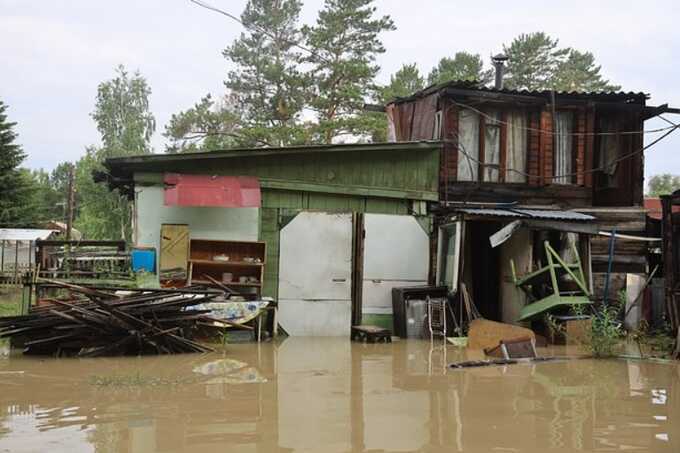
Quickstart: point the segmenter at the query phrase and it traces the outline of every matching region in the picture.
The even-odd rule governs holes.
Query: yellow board
[[[161,275],[165,272],[171,271],[186,274],[189,255],[189,246],[190,242],[188,225],[176,224],[164,224],[161,226],[160,255],[159,268]]]

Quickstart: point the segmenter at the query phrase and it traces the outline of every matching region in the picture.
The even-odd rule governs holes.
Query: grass
[[[22,293],[21,289],[11,288],[0,288],[0,317],[15,316],[21,314],[22,300]]]

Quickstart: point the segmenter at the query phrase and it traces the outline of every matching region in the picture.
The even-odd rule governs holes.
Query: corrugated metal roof
[[[57,230],[41,229],[0,229],[0,240],[15,241],[34,241],[40,239],[46,239],[53,233]]]
[[[585,222],[594,221],[596,217],[572,211],[552,210],[525,209],[521,208],[503,209],[467,208],[460,208],[455,211],[470,215],[490,217],[519,218],[541,220],[553,220],[568,221]]]
[[[649,95],[643,92],[605,91],[593,91],[589,92],[567,91],[537,90],[532,90],[522,89],[518,90],[512,89],[497,89],[483,85],[477,81],[454,80],[432,85],[409,96],[404,98],[398,98],[389,103],[397,103],[428,95],[443,89],[450,88],[465,90],[473,90],[490,93],[495,93],[513,95],[543,97],[551,97],[553,94],[560,97],[587,98],[591,100],[622,101],[642,101],[648,99]]]
[[[513,210],[520,213],[525,214],[535,219],[554,220],[579,221],[590,221],[595,220],[595,217],[577,212],[572,211],[550,210],[546,210],[526,209],[518,208]]]

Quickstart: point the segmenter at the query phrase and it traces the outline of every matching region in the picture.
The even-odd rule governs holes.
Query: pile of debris
[[[184,310],[188,307],[205,303],[224,293],[220,291],[190,288],[174,289],[134,290],[125,292],[97,289],[52,280],[48,281],[67,290],[74,295],[69,301],[52,298],[47,300],[48,305],[33,307],[28,315],[0,318],[0,338],[12,338],[13,344],[23,344],[25,354],[87,357],[121,355],[164,354],[199,352],[210,352],[210,348],[191,340],[193,332],[203,323],[210,319],[208,310]]]

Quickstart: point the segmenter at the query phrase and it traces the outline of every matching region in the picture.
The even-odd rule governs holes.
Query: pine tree
[[[296,48],[300,35],[297,24],[302,2],[298,0],[249,0],[240,18],[246,30],[233,44],[223,51],[223,55],[236,65],[236,69],[229,73],[225,85],[236,98],[241,116],[240,144],[256,146],[278,146],[298,143],[305,140],[304,130],[297,124],[304,106],[305,82],[297,66],[301,58]]]
[[[622,88],[617,85],[613,85],[600,74],[601,66],[595,64],[595,56],[590,52],[583,52],[573,49],[568,49],[568,53],[565,59],[558,64],[556,71],[551,81],[552,88],[559,91],[578,91],[589,92],[618,91]]]
[[[509,57],[505,81],[505,87],[513,89],[545,90],[552,88],[552,80],[560,64],[566,56],[569,50],[559,49],[557,40],[542,32],[522,34],[513,40],[509,46],[504,46],[504,52]]]
[[[457,52],[453,58],[442,58],[436,67],[432,69],[428,76],[428,83],[432,85],[450,81],[477,81],[484,85],[489,83],[493,79],[493,74],[491,70],[485,70],[482,58],[479,54],[473,54],[466,52]]]
[[[390,84],[382,88],[381,93],[382,102],[386,103],[399,97],[407,97],[424,88],[424,80],[416,64],[405,64],[396,72],[390,78]]]
[[[386,52],[378,35],[383,32],[395,29],[393,22],[389,16],[375,17],[376,9],[373,5],[373,0],[325,0],[323,9],[320,11],[315,25],[303,27],[307,47],[311,48],[313,54],[306,60],[312,65],[309,73],[312,92],[310,107],[316,113],[317,121],[315,140],[328,143],[344,135],[365,136],[373,133],[376,122],[375,115],[367,114],[362,111],[365,102],[378,98],[379,94],[374,81],[380,67],[375,63],[377,55]]]
[[[26,221],[26,201],[30,194],[26,192],[29,188],[29,177],[19,168],[26,156],[20,145],[16,143],[17,134],[14,130],[16,123],[9,121],[6,113],[7,105],[0,101],[0,225],[21,226],[21,222]]]

